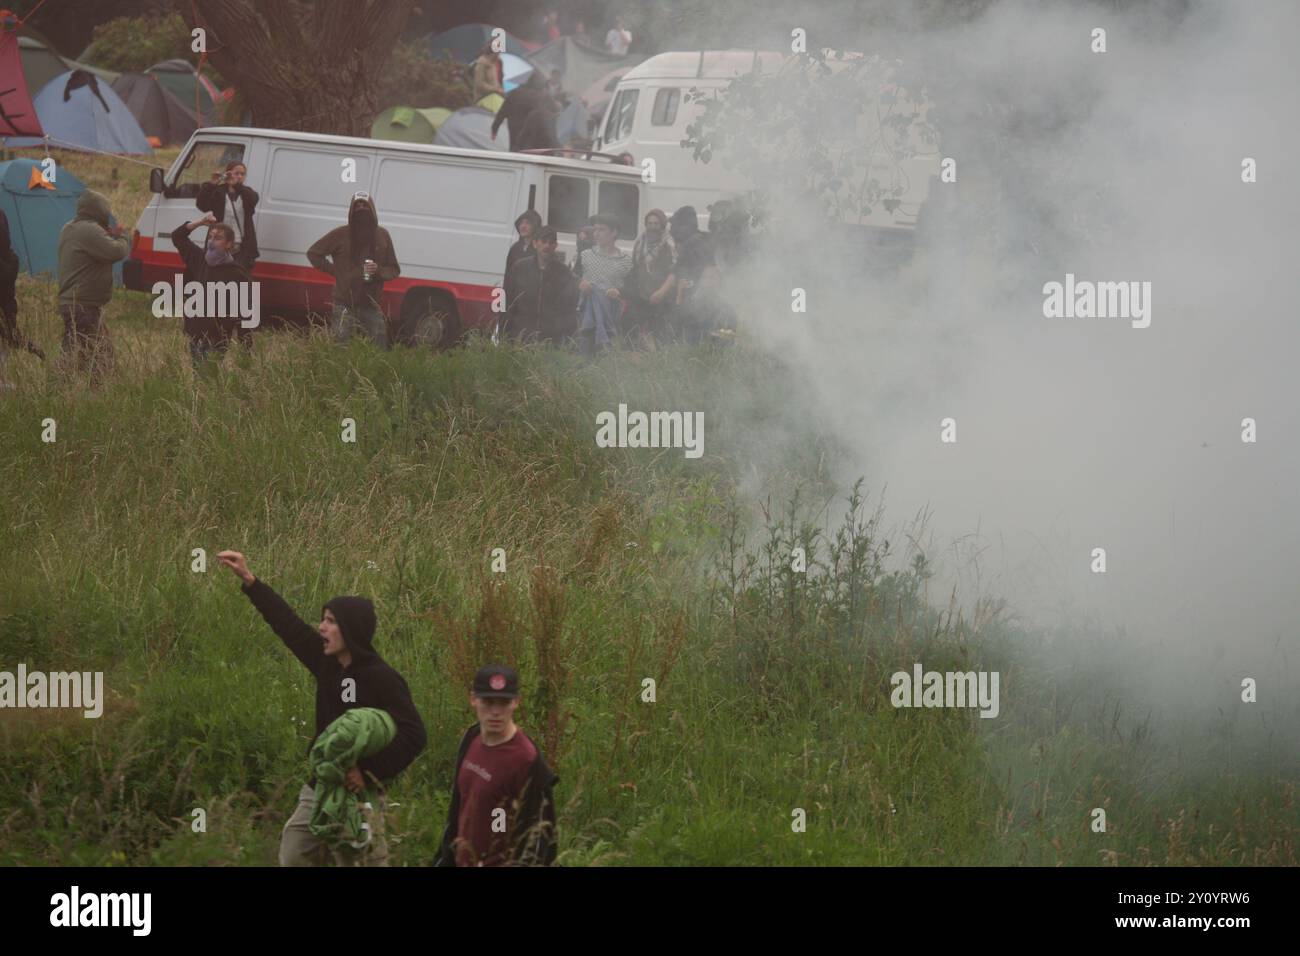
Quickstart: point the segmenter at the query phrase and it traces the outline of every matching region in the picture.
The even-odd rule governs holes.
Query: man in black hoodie
[[[500,126],[505,122],[513,151],[521,148],[516,144],[522,141],[523,129],[528,116],[538,107],[545,96],[545,83],[539,72],[535,70],[523,84],[508,92],[496,114],[490,129],[491,140],[495,141]]]
[[[315,720],[316,736],[345,711],[369,706],[387,711],[397,725],[397,734],[389,745],[372,756],[363,759],[347,773],[346,787],[356,794],[364,788],[367,777],[382,786],[407,767],[426,746],[426,731],[403,678],[371,648],[377,620],[371,600],[354,596],[337,597],[324,604],[320,626],[315,629],[300,619],[279,595],[249,572],[244,555],[235,551],[221,551],[217,557],[243,581],[242,590],[293,654],[316,678]],[[311,833],[309,826],[314,805],[314,780],[309,780],[300,791],[298,806],[282,831],[279,855],[280,866],[308,866],[325,864],[327,846]],[[370,816],[371,841],[357,860],[362,865],[387,866],[387,846],[382,833],[385,802],[382,797]]]
[[[185,263],[185,280],[199,282],[240,283],[249,281],[249,273],[234,255],[235,236],[231,227],[218,221],[210,211],[201,219],[180,224],[170,237]],[[184,331],[189,339],[189,348],[194,367],[198,370],[211,352],[225,353],[233,335],[240,335],[244,342],[248,340],[247,330],[242,330],[239,317],[195,315],[185,314],[183,320]],[[189,237],[190,233],[205,224],[209,227],[205,247],[201,249]]]

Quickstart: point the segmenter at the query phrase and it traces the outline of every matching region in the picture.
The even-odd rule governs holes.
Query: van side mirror
[[[162,169],[155,167],[150,169],[149,184],[151,193],[164,193],[164,174]]]

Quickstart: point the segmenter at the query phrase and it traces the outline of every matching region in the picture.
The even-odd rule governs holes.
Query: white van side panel
[[[372,178],[375,165],[373,155],[356,151],[345,157],[355,160],[356,182],[343,182],[343,156],[337,151],[304,145],[270,142],[269,157],[263,157],[263,188],[252,186],[260,195],[256,218],[257,237],[262,259],[285,264],[309,266],[306,250],[330,230],[346,224],[348,208],[353,194],[358,191],[373,192]]]
[[[522,167],[446,162],[435,164],[411,158],[383,156],[379,161],[376,194],[380,224],[390,232],[406,277],[416,279],[436,279],[478,285],[494,284],[499,280],[506,250],[514,239],[513,221],[523,209],[519,199],[524,177]]]

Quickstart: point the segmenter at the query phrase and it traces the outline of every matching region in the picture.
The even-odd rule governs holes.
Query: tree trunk
[[[270,0],[258,4],[250,0],[197,0],[180,8],[188,25],[205,29],[208,59],[245,97],[257,126],[352,136],[367,136],[378,107],[376,99],[377,80],[407,21],[415,0]]]

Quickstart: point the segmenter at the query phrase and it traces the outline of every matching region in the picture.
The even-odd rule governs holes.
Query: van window
[[[634,118],[639,91],[635,89],[625,89],[617,94],[608,118],[603,138],[606,143],[619,141],[627,138],[632,134]]]
[[[228,163],[243,160],[245,145],[238,143],[198,142],[188,154],[167,195],[188,198],[197,197],[199,186],[209,181],[215,171],[224,171]]]
[[[587,180],[568,176],[552,175],[548,183],[548,211],[546,223],[561,232],[573,232],[589,218],[589,199],[590,185]]]
[[[346,210],[353,194],[358,191],[369,191],[371,178],[370,158],[365,156],[353,156],[356,162],[356,182],[341,182],[342,153],[280,146],[274,149],[266,197],[278,204],[283,202],[338,206]],[[384,197],[376,196],[376,202],[382,202]]]
[[[680,90],[676,88],[664,88],[657,91],[651,117],[651,125],[658,126],[671,126],[675,123],[680,99]]]
[[[634,240],[637,236],[640,223],[639,208],[639,190],[634,184],[610,181],[601,181],[598,188],[598,214],[614,217],[618,224],[620,239]]]
[[[382,224],[386,212],[405,215],[425,215],[439,218],[478,222],[511,223],[518,213],[513,208],[516,201],[518,172],[512,168],[486,168],[442,162],[436,164],[402,159],[383,158],[375,194]]]

